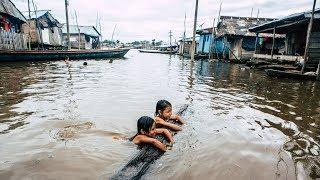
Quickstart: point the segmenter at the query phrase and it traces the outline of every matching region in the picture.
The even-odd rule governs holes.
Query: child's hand
[[[173,119],[181,123],[182,124],[186,124],[186,123],[179,115],[173,114],[172,113],[171,119]]]
[[[167,150],[172,150],[173,144],[175,142],[168,142],[170,143],[166,143],[166,146]]]

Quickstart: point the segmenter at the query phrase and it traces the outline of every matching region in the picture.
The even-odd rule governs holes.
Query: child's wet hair
[[[162,111],[163,111],[168,107],[172,107],[171,103],[166,100],[159,100],[156,105],[156,107],[155,116],[161,115],[159,114],[159,110]]]
[[[143,116],[139,118],[137,124],[137,130],[139,135],[141,132],[142,129],[143,131],[148,133],[152,127],[152,125],[153,125],[155,121],[151,117],[145,116]]]

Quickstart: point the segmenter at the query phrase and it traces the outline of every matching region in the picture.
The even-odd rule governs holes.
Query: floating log
[[[281,71],[277,70],[267,69],[266,71],[265,69],[266,74],[271,77],[284,78],[298,79],[303,80],[316,80],[317,76],[316,74],[301,74],[301,72],[299,71]]]
[[[164,152],[163,152],[157,148],[151,145],[144,145],[138,153],[120,170],[114,175],[109,179],[114,180],[133,180],[140,179],[145,173],[153,162],[154,162],[164,154]],[[183,105],[177,113],[180,116],[184,114],[188,107],[188,105]],[[157,135],[155,138],[162,142],[168,143],[167,142],[166,138],[162,135]],[[171,123],[179,124],[178,123],[177,121],[171,121]]]

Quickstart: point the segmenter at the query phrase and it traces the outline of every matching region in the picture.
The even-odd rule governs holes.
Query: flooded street
[[[85,61],[89,64],[84,66],[84,61],[70,61],[68,65],[63,61],[20,63],[0,63],[0,179],[106,179],[115,173],[138,151],[136,145],[121,139],[134,135],[136,131],[136,120],[143,115],[153,116],[156,102],[161,99],[168,99],[177,111],[180,105],[188,104],[189,108],[183,118],[189,123],[174,137],[175,143],[172,150],[168,151],[150,167],[143,179],[300,179],[313,179],[320,178],[320,82],[315,82],[268,78],[263,71],[249,69],[239,65],[220,62],[197,61],[192,64],[189,59],[183,59],[178,56],[155,54],[142,54],[135,50],[130,50],[125,59]]]

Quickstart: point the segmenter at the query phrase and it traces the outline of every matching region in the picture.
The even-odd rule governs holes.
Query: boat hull
[[[178,52],[176,51],[166,51],[152,50],[139,50],[139,52],[144,53],[153,53],[168,54],[175,54]]]
[[[0,52],[0,62],[21,61],[32,61],[53,60],[62,60],[67,59],[71,60],[82,59],[89,59],[110,58],[121,58],[130,50],[128,49],[122,49],[118,50],[81,50],[69,51],[65,50],[59,51],[60,50],[54,51],[6,51]]]

